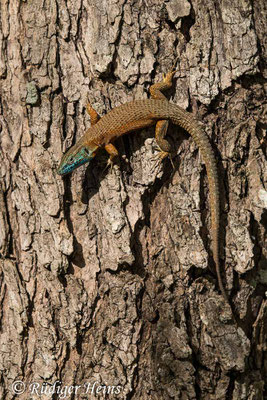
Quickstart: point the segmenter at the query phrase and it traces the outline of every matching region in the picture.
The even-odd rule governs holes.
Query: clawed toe
[[[170,153],[162,150],[160,149],[156,149],[157,152],[158,150],[158,154],[153,157],[152,158],[153,161],[156,161],[156,165],[155,168],[159,167],[161,163],[162,163],[164,159],[168,157],[170,160],[171,164],[174,170],[174,164]]]

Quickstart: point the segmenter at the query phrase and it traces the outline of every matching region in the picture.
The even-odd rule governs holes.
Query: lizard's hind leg
[[[169,157],[171,161],[172,165],[173,165],[170,154],[171,150],[171,146],[169,142],[165,138],[169,124],[169,120],[159,120],[156,124],[155,134],[155,138],[160,150],[159,158],[162,160],[167,157]],[[167,100],[166,96],[161,92],[168,89],[172,87],[172,80],[174,75],[176,71],[173,66],[170,71],[166,74],[161,82],[156,83],[150,87],[150,93],[152,98],[157,99]]]
[[[171,155],[171,146],[169,142],[165,139],[165,137],[167,133],[169,122],[168,120],[159,120],[161,121],[157,121],[155,131],[155,138],[160,150],[159,157],[161,161],[167,157],[169,157],[170,161],[174,169],[174,166]]]
[[[152,98],[155,99],[160,99],[164,100],[165,99],[167,100],[166,96],[161,92],[171,88],[172,87],[172,83],[173,77],[176,72],[175,66],[176,60],[175,62],[171,69],[163,76],[163,80],[152,85],[149,90]]]

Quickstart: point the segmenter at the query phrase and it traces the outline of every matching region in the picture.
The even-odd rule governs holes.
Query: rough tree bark
[[[264,54],[266,50],[266,2],[262,0],[23,0],[1,0],[0,61],[1,89],[0,180],[1,314],[0,348],[1,398],[6,399],[27,399],[75,398],[162,399],[263,399],[266,374],[266,269],[264,247],[264,225],[266,221],[265,158],[266,99],[264,89]],[[93,106],[102,114],[126,101],[146,97],[148,87],[166,72],[177,55],[180,55],[174,88],[170,95],[172,101],[196,114],[214,145],[220,171],[223,274],[237,320],[233,321],[218,290],[210,251],[208,190],[205,170],[197,148],[187,133],[171,126],[169,135],[175,149],[174,172],[169,161],[156,168],[153,128],[124,137],[116,143],[123,157],[114,171],[104,171],[105,154],[63,179],[56,174],[56,168],[63,152],[82,135],[90,124],[85,108],[88,96]]]

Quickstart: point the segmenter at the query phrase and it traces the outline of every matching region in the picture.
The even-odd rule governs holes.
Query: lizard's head
[[[86,144],[82,141],[78,142],[65,153],[63,157],[57,170],[58,175],[66,175],[85,163],[89,162],[94,157],[97,150],[98,146],[94,144]]]

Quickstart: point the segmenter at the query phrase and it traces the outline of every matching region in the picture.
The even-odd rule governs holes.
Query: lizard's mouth
[[[73,152],[74,149],[72,148],[63,156],[59,166],[56,172],[60,175],[65,175],[70,173],[77,168],[82,165],[90,161],[95,156],[96,152],[96,148],[90,149],[87,147],[81,147],[75,152]]]

